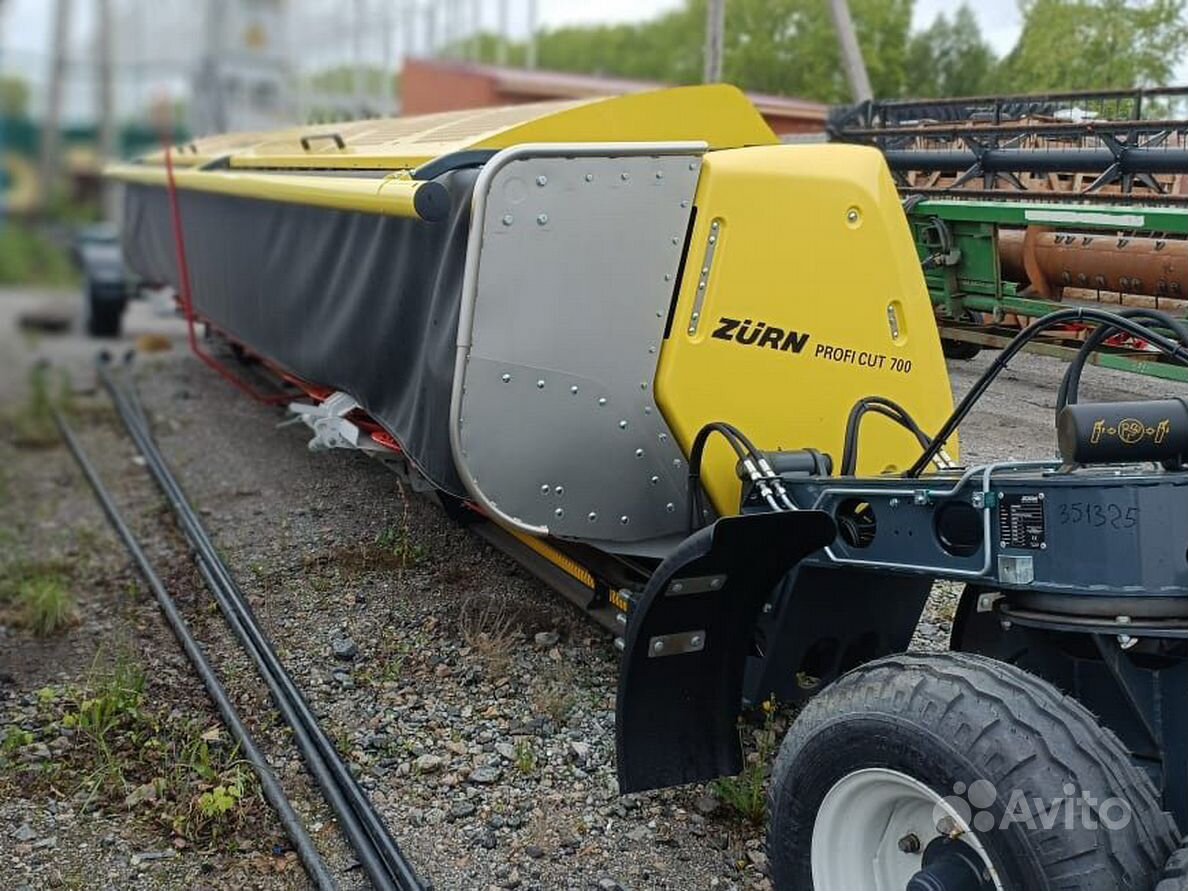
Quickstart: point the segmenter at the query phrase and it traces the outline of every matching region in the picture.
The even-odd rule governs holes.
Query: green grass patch
[[[778,748],[779,733],[776,724],[776,704],[769,700],[762,707],[764,717],[762,723],[753,729],[753,750],[748,753],[744,769],[736,776],[715,780],[711,787],[718,800],[731,812],[756,825],[762,825],[766,817],[766,791],[771,765]]]
[[[77,282],[77,273],[66,250],[35,228],[15,222],[0,223],[0,285],[68,286]]]
[[[9,429],[11,441],[17,446],[27,448],[41,448],[56,445],[61,441],[53,419],[54,409],[69,417],[77,413],[71,378],[65,369],[55,369],[44,363],[37,363],[30,368],[27,381],[27,393],[24,403],[9,414],[6,425]]]
[[[20,790],[26,796],[83,792],[83,810],[103,811],[150,826],[165,839],[184,839],[187,844],[235,847],[240,837],[270,845],[271,830],[245,831],[251,821],[267,818],[256,776],[220,727],[203,715],[188,713],[178,702],[153,703],[143,667],[128,652],[122,652],[106,662],[101,655],[82,687],[48,687],[38,691],[38,727],[10,727],[0,738],[0,781]],[[30,757],[31,748],[51,744],[52,760]]]
[[[15,619],[23,626],[39,637],[49,637],[78,622],[77,604],[66,583],[58,576],[42,575],[27,579],[20,583],[15,600]]]

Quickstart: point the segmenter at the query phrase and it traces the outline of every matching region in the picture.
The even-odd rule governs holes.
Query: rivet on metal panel
[[[536,184],[540,187],[544,187],[548,182],[547,176],[543,175],[539,175],[536,179]]]
[[[585,181],[588,183],[593,181],[594,177],[592,173],[586,173],[584,177]]]
[[[506,373],[501,376],[502,382],[507,383],[511,381],[511,375]]]
[[[548,494],[550,491],[550,485],[546,483],[541,486],[541,490],[542,494]]]
[[[680,243],[680,240],[678,236],[672,236],[671,241],[672,245],[676,245]]]
[[[556,517],[560,518],[564,516],[564,510],[561,508],[556,508],[554,513]]]
[[[505,214],[502,218],[502,224],[505,226],[509,226],[513,224],[514,218],[512,214]]]
[[[557,496],[560,496],[564,494],[564,487],[559,485],[555,487],[554,491]]]
[[[671,502],[668,502],[665,507],[667,512],[671,513],[675,511],[675,504]]]
[[[620,523],[623,525],[628,525],[630,521],[628,515],[624,515],[620,517]]]
[[[653,344],[653,346],[649,346],[649,350],[648,350],[650,354],[654,354],[656,352],[656,348]]]
[[[607,399],[604,397],[600,397],[598,400],[598,405],[601,406],[605,406],[607,403]]]
[[[650,485],[657,485],[660,479],[658,476],[654,475],[650,477]]]
[[[579,390],[578,386],[574,385],[570,388],[571,395],[572,394],[576,394],[580,391]]]
[[[695,162],[690,162],[688,168],[688,169],[692,171],[697,169],[697,163]]]
[[[718,230],[720,225],[720,221],[716,220],[711,222],[711,227],[714,231]]]
[[[620,176],[621,180],[625,182],[629,181],[630,177],[629,172],[623,171]]]
[[[650,415],[652,411],[652,410],[651,406],[644,406],[644,414],[646,415]]]
[[[543,225],[547,224],[549,218],[547,214],[542,213],[537,216],[537,221],[538,225]]]
[[[648,385],[646,381],[642,381],[640,384],[640,389],[643,390],[647,390]]]
[[[644,450],[641,448],[637,448],[634,455],[638,458],[643,458],[645,454]]]
[[[596,512],[591,511],[587,518],[589,522],[595,522],[598,516]]]
[[[680,464],[682,463],[680,459],[673,459],[673,466],[678,468],[682,465]]]
[[[623,418],[619,423],[619,428],[624,430],[627,429],[628,425],[627,421]]]
[[[658,434],[658,438],[660,442],[665,442],[668,438],[667,434],[663,432]]]
[[[672,273],[665,273],[664,276],[664,280],[667,281],[671,281],[672,277]]]
[[[658,181],[659,180],[663,179],[663,172],[659,170],[655,172],[655,177]]]
[[[689,203],[688,199],[685,199],[680,202],[680,206],[683,210],[684,209],[689,207]]]
[[[536,385],[538,389],[543,389],[545,386],[545,381],[542,379],[538,379],[537,383]]]

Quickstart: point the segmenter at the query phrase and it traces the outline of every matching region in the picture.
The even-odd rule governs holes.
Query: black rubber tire
[[[1007,888],[1013,891],[1151,891],[1179,839],[1172,817],[1163,811],[1154,788],[1114,735],[1099,725],[1088,711],[1044,681],[1013,666],[974,654],[897,655],[868,663],[842,677],[808,703],[786,736],[775,764],[771,786],[768,854],[777,891],[809,891],[813,888],[810,858],[814,820],[826,793],[840,778],[865,767],[882,767],[907,773],[943,796],[954,795],[954,784],[986,780],[994,785],[998,799],[986,809],[994,816],[994,828],[977,834]],[[1078,810],[1072,829],[1066,829],[1063,812],[1052,830],[1038,822],[1004,821],[1013,789],[1046,802],[1067,797],[1066,782],[1102,801],[1115,797],[1129,804],[1131,819],[1121,828],[1086,827]]]
[[[979,355],[983,348],[978,344],[965,341],[942,338],[941,342],[943,355],[949,359],[968,361]]]
[[[86,326],[87,332],[91,337],[110,338],[115,338],[120,335],[122,324],[122,318],[125,306],[123,301],[98,298],[93,294],[87,293],[88,305],[86,316]]]

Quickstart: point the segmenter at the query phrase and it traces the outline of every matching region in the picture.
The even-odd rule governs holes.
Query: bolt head
[[[621,180],[625,182],[630,180],[630,176],[628,172],[624,171],[620,175]]]
[[[586,173],[584,177],[585,181],[588,183],[593,181],[594,177],[592,173]]]
[[[540,187],[547,185],[548,181],[547,176],[543,175],[539,175],[536,179],[536,184]]]
[[[505,214],[502,218],[501,222],[505,226],[509,226],[513,224],[514,218],[512,214]]]
[[[547,224],[549,218],[547,214],[542,213],[537,216],[536,220],[539,225],[543,225]]]
[[[920,852],[921,848],[921,843],[919,838],[913,833],[908,833],[898,840],[897,846],[902,853],[909,854],[915,854]]]

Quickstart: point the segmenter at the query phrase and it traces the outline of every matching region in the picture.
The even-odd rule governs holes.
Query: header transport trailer
[[[617,707],[617,768],[622,792],[708,780],[740,770],[739,713],[771,698],[803,706],[774,764],[768,856],[780,891],[944,891],[1180,888],[1186,871],[1177,825],[1188,825],[1188,506],[1188,403],[1178,399],[1105,405],[1077,401],[1079,371],[1104,339],[1120,332],[1185,365],[1188,329],[1153,310],[1061,309],[1022,331],[954,410],[932,306],[898,192],[877,149],[840,145],[782,146],[739,92],[723,85],[199,140],[112,170],[127,185],[123,247],[139,275],[176,285],[188,313],[298,390],[285,399],[313,431],[312,448],[362,448],[404,474],[614,630],[622,655]],[[1012,356],[1046,329],[1071,322],[1097,327],[1066,375],[1057,416],[1058,458],[962,466],[955,429]],[[935,579],[966,583],[949,654],[903,655]]]

